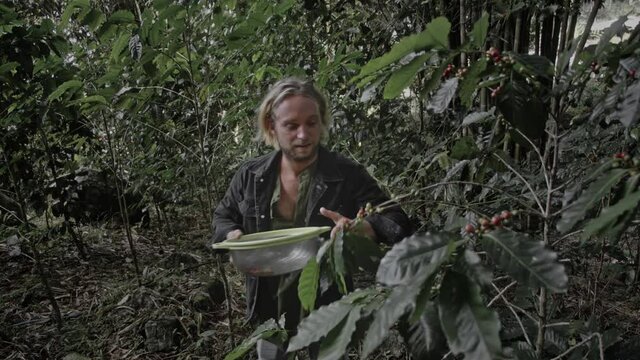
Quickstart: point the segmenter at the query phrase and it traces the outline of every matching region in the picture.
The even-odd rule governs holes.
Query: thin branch
[[[417,195],[419,192],[431,189],[439,186],[448,185],[456,185],[462,184],[479,186],[487,188],[500,193],[518,202],[523,206],[533,213],[541,215],[541,213],[537,211],[519,198],[501,189],[488,185],[480,183],[469,181],[447,181],[445,182],[441,182],[422,187],[423,188],[416,189],[407,194],[399,195],[378,205],[377,208],[383,208],[389,205],[398,206],[398,202],[403,199],[408,198],[406,197]]]
[[[548,173],[546,169],[545,164],[544,158],[540,152],[538,148],[529,137],[524,134],[523,132],[516,128],[514,128],[518,134],[522,136],[532,147],[534,151],[538,156],[541,164],[541,168],[545,179],[545,182],[547,186],[547,188],[550,188],[550,181]]]
[[[510,170],[518,177],[522,180],[527,187],[531,193],[538,206],[540,210],[540,213],[544,215],[546,213],[537,195],[533,189],[531,185],[519,172],[506,162],[506,161],[496,154],[492,155],[497,158],[499,160]]]
[[[498,292],[498,293],[487,305],[487,307],[489,307],[498,299],[510,288],[516,284],[517,284],[517,281],[511,281],[513,282],[509,283],[506,287],[499,291]],[[496,290],[498,290],[498,289],[496,285],[494,283],[493,285]]]
[[[597,337],[599,342],[599,346],[600,360],[604,360],[604,350],[602,337],[600,333],[594,333],[579,343],[566,350],[566,351],[555,357],[550,360],[559,360],[570,353],[577,348],[581,346],[590,341],[593,337]]]
[[[510,283],[507,287],[501,290],[493,283],[491,284],[498,293],[497,297],[501,298],[505,303],[508,307],[514,316],[520,327],[527,342],[530,346],[533,346],[531,341],[523,324],[521,319],[515,311],[515,305],[512,304],[505,298],[504,293],[509,287],[517,283],[516,281]],[[529,314],[523,311],[525,310],[519,309],[527,315]],[[494,301],[492,300],[488,306]]]
[[[144,86],[140,87],[132,87],[129,89],[134,90],[155,89],[159,89],[179,96],[190,102],[195,104],[195,101],[192,99],[174,90],[165,87],[159,86]]]

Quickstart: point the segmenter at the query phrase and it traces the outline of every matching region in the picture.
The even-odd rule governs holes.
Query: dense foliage
[[[640,266],[640,244],[634,235],[639,198],[640,155],[636,154],[640,108],[640,27],[628,29],[623,16],[602,32],[598,43],[585,47],[591,25],[588,20],[584,34],[575,33],[581,1],[463,1],[452,3],[407,1],[364,3],[353,1],[106,1],[73,0],[34,8],[28,3],[16,2],[0,5],[0,118],[0,215],[7,249],[17,239],[25,245],[45,289],[54,320],[63,334],[64,321],[50,286],[49,251],[70,241],[79,257],[91,259],[91,244],[78,230],[90,214],[81,201],[96,202],[85,190],[94,184],[87,174],[91,169],[103,175],[114,197],[113,211],[120,214],[137,283],[146,283],[148,262],[137,256],[135,215],[147,204],[155,227],[172,236],[180,214],[195,213],[206,230],[211,210],[222,196],[235,168],[245,159],[269,151],[255,140],[254,111],[267,86],[286,75],[307,76],[329,95],[334,122],[327,145],[368,166],[368,170],[413,217],[417,232],[386,251],[348,231],[326,242],[315,260],[306,266],[297,285],[303,308],[310,313],[288,344],[292,353],[319,341],[321,359],[337,359],[350,350],[365,358],[376,350],[394,327],[400,329],[415,359],[463,354],[465,359],[602,358],[605,350],[626,336],[595,312],[566,313],[572,294],[571,276],[577,272],[577,252],[589,248],[601,255],[591,295],[595,307],[602,268],[611,269],[610,279],[627,273],[628,293],[637,295]],[[232,337],[221,352],[240,359],[260,337],[287,336],[275,320],[261,325],[235,351]],[[316,294],[335,281],[345,297],[330,305],[315,309]],[[344,278],[363,270],[375,273],[376,283],[350,292]],[[235,321],[229,294],[230,286],[219,258],[216,272],[224,281],[230,331]],[[189,351],[209,353],[202,344],[210,334],[199,323]],[[589,15],[595,17],[602,1],[596,1]],[[394,204],[389,203],[366,209],[369,213]]]

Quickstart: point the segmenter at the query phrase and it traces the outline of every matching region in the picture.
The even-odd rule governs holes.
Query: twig
[[[572,352],[572,351],[588,342],[594,337],[597,337],[599,341],[600,360],[604,360],[604,351],[602,337],[600,333],[594,333],[579,343],[566,350],[566,351],[555,357],[550,360],[558,360],[562,358]]]
[[[497,292],[499,293],[487,304],[487,307],[490,307],[498,298],[502,297],[505,292],[511,287],[516,284],[517,284],[517,281],[513,281],[501,290]],[[494,283],[493,285],[496,290],[498,290],[497,286]]]
[[[514,281],[501,291],[499,289],[493,282],[492,285],[497,292],[498,290],[498,294],[497,297],[500,297],[505,303],[514,316],[519,325],[520,326],[526,341],[531,346],[533,346],[531,341],[523,324],[522,321],[514,309],[515,305],[511,304],[504,296],[503,294],[506,289],[516,283],[515,281]],[[525,310],[520,309],[527,315],[529,314],[523,311]]]
[[[546,214],[546,213],[537,195],[533,189],[530,183],[516,170],[503,159],[499,156],[496,154],[492,154],[500,161],[510,170],[518,177],[522,180],[531,193],[539,208],[541,214]]]

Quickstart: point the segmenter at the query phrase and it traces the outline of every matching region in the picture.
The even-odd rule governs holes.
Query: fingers
[[[228,233],[226,239],[229,240],[233,240],[238,239],[241,235],[242,237],[243,233],[241,230],[237,229],[235,230],[233,230]]]
[[[321,206],[320,211],[321,215],[322,215],[330,219],[336,223],[336,224],[343,219],[347,219],[344,216],[336,212],[327,209]]]
[[[321,215],[326,217],[333,221],[335,225],[331,231],[331,238],[335,238],[337,233],[347,228],[352,224],[352,220],[344,216],[337,212],[329,210],[321,206],[320,211]]]

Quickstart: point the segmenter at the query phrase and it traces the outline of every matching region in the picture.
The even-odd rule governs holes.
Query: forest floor
[[[245,322],[244,279],[228,261],[223,263],[231,292],[232,329],[229,328],[224,290],[219,274],[216,256],[205,247],[210,228],[192,216],[173,223],[172,235],[153,229],[145,230],[134,227],[134,238],[141,275],[138,280],[126,237],[121,228],[114,226],[85,226],[79,229],[89,249],[88,259],[80,259],[74,246],[67,240],[56,239],[50,244],[38,244],[48,277],[63,318],[63,328],[59,331],[51,315],[51,306],[34,265],[33,257],[26,244],[16,246],[0,241],[0,359],[55,359],[76,360],[102,358],[107,359],[221,359],[250,334],[253,327]],[[395,337],[396,344],[389,344],[374,356],[379,359],[406,359],[404,348]]]
[[[187,217],[173,224],[172,235],[157,229],[133,229],[141,274],[138,280],[124,231],[116,226],[83,226],[80,231],[89,248],[88,259],[80,259],[71,243],[56,239],[50,244],[38,244],[49,279],[63,317],[63,328],[59,331],[51,317],[51,306],[34,265],[32,256],[25,243],[18,247],[0,241],[0,356],[6,359],[86,359],[90,358],[123,359],[220,359],[251,333],[251,326],[244,322],[244,279],[228,261],[223,264],[231,290],[232,329],[229,328],[226,302],[215,255],[205,247],[210,228],[195,217]],[[640,359],[640,285],[632,283],[634,268],[624,273],[618,269],[610,251],[582,246],[579,241],[567,241],[560,246],[560,258],[570,259],[565,264],[571,277],[569,295],[555,296],[556,315],[559,334],[566,339],[573,329],[567,321],[595,319],[594,325],[603,330],[616,328],[621,340],[607,352],[607,359]],[[408,359],[401,339],[395,334],[372,358],[379,359]],[[499,300],[493,305],[498,308],[505,328],[515,320]],[[367,275],[363,285],[372,280],[374,275]],[[632,238],[620,246],[633,244]]]

